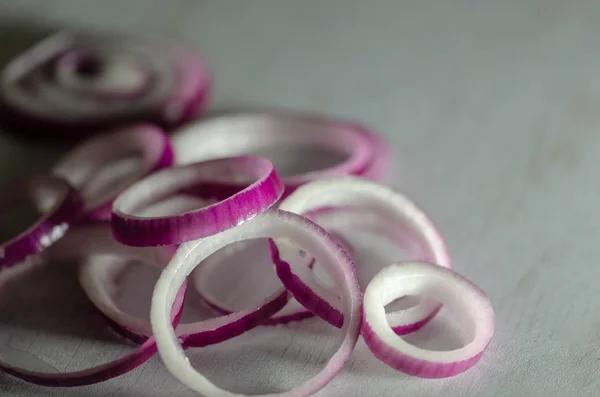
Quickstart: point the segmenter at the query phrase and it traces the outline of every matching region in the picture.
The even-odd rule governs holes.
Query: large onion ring
[[[311,253],[332,275],[341,293],[345,317],[342,332],[342,341],[339,349],[328,362],[323,370],[310,381],[290,391],[269,396],[309,396],[321,389],[339,372],[349,357],[356,343],[361,322],[360,309],[360,292],[352,260],[327,232],[305,218],[280,210],[270,210],[257,216],[253,219],[225,232],[203,239],[183,244],[163,272],[156,285],[151,308],[151,321],[160,356],[171,373],[187,386],[206,397],[221,396],[241,396],[219,388],[194,369],[187,359],[172,326],[168,320],[168,308],[172,303],[177,289],[198,263],[216,251],[236,241],[274,236],[291,240],[304,250]],[[280,245],[285,251],[282,255],[297,254],[297,249],[281,241]]]
[[[322,117],[302,115],[289,112],[278,111],[259,113],[244,113],[220,116],[199,121],[184,127],[173,133],[172,138],[176,164],[184,164],[216,158],[251,154],[264,151],[268,149],[279,150],[283,147],[326,149],[347,157],[344,161],[329,168],[316,170],[283,177],[287,194],[302,184],[326,175],[367,174],[378,177],[384,164],[374,160],[379,155],[376,151],[382,141],[374,139],[375,134],[364,128],[348,122],[331,120]]]
[[[4,121],[23,131],[47,135],[79,137],[84,133],[100,131],[124,124],[142,121],[155,123],[165,128],[171,128],[195,117],[205,104],[209,87],[209,78],[205,67],[193,51],[168,41],[148,36],[136,36],[74,32],[62,32],[47,38],[10,62],[0,75],[0,113]]]

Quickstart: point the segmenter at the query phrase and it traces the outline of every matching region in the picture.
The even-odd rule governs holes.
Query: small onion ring
[[[38,211],[42,214],[36,222],[26,230],[8,241],[0,242],[0,271],[4,268],[14,266],[24,261],[28,258],[38,254],[61,239],[71,225],[81,214],[83,210],[83,202],[75,189],[67,182],[61,178],[45,175],[41,175],[17,183],[10,187],[5,187],[0,198],[0,208],[9,207],[20,200],[32,201]]]
[[[417,259],[429,260],[443,267],[451,268],[451,260],[443,238],[436,227],[423,210],[405,196],[384,185],[352,176],[325,178],[302,186],[280,204],[280,209],[301,214],[306,214],[323,208],[352,206],[368,210],[381,216],[382,219],[390,220],[396,228],[394,241],[401,241],[406,239],[403,233],[421,240],[423,251]],[[293,296],[308,309],[338,328],[343,321],[339,307],[339,297],[329,289],[322,287],[307,266],[293,266],[274,255],[273,259],[280,279]],[[388,320],[396,333],[403,334],[413,332],[425,325],[441,309],[439,303],[432,301],[422,301],[417,306],[387,314]]]
[[[323,117],[280,111],[244,113],[216,117],[199,121],[181,128],[172,134],[172,141],[175,153],[175,161],[178,165],[217,158],[250,154],[268,149],[276,149],[282,146],[309,147],[328,149],[347,156],[346,160],[330,168],[284,177],[287,194],[306,182],[327,175],[344,175],[349,174],[362,175],[366,173],[376,176],[384,165],[374,161],[378,154],[375,151],[381,141],[372,139],[377,136],[365,128],[343,121],[330,120]]]
[[[149,246],[178,244],[219,233],[251,218],[273,206],[279,199],[283,191],[283,185],[273,165],[269,160],[259,157],[246,156],[220,159],[164,169],[139,181],[120,194],[113,204],[112,225],[114,236],[121,243],[134,246]],[[153,217],[135,215],[136,211],[146,206],[150,203],[165,199],[186,189],[199,188],[205,184],[214,184],[222,179],[225,183],[232,178],[243,178],[247,187],[223,200],[205,207],[169,216]]]
[[[338,373],[349,358],[357,340],[361,321],[360,292],[352,260],[327,232],[307,219],[285,211],[269,210],[234,228],[207,238],[183,244],[161,275],[156,285],[151,305],[151,321],[160,356],[170,372],[183,383],[195,391],[207,397],[242,396],[219,388],[194,369],[186,357],[173,328],[168,321],[168,307],[172,302],[178,287],[192,271],[197,264],[216,251],[236,241],[273,236],[289,239],[306,251],[311,253],[321,264],[333,274],[335,282],[340,290],[345,314],[340,348],[328,362],[323,370],[310,381],[290,391],[268,396],[293,396],[298,397],[309,396],[321,389]],[[296,250],[290,249],[285,250],[293,255]],[[280,246],[287,247],[286,242],[280,242]]]
[[[208,73],[200,58],[191,50],[172,42],[155,37],[73,32],[61,32],[44,40],[11,61],[5,68],[0,76],[0,114],[6,123],[24,132],[51,134],[66,137],[79,137],[83,134],[97,132],[125,124],[144,121],[155,123],[169,130],[195,117],[205,106],[210,84]]]
[[[468,280],[449,269],[425,262],[405,262],[389,265],[375,276],[366,289],[363,299],[364,314],[362,328],[362,335],[368,347],[376,357],[393,368],[408,374],[425,378],[440,378],[453,376],[465,371],[474,365],[481,357],[492,339],[494,332],[494,315],[492,306],[486,294]],[[449,351],[432,351],[412,345],[396,335],[387,323],[385,306],[395,299],[405,295],[427,296],[441,302],[464,324],[468,325],[473,334],[473,339],[464,347]]]
[[[64,178],[79,190],[85,202],[85,216],[87,220],[100,221],[109,220],[111,215],[112,202],[120,192],[141,178],[155,171],[173,165],[173,152],[168,138],[163,131],[151,125],[141,124],[120,129],[92,137],[66,154],[53,168],[52,173]],[[141,164],[132,171],[127,169],[127,175],[114,186],[103,187],[103,178],[97,174],[117,160],[124,160],[132,156],[141,156]]]

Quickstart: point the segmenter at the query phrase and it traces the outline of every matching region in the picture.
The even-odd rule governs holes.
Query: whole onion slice
[[[368,211],[387,221],[391,225],[386,234],[391,235],[394,241],[412,243],[417,240],[421,249],[416,258],[433,262],[443,267],[451,268],[451,261],[443,238],[433,223],[421,209],[407,197],[386,186],[370,181],[350,176],[326,178],[302,186],[280,204],[280,209],[301,214],[308,214],[315,211],[333,207],[353,207]],[[342,325],[342,318],[338,296],[329,289],[322,286],[308,267],[283,261],[276,255],[272,255],[278,275],[285,286],[296,299],[308,309],[337,327]],[[434,301],[426,300],[410,308],[387,314],[388,321],[396,333],[403,334],[415,331],[427,323],[440,310],[440,304]]]
[[[240,282],[232,288],[249,290],[254,295],[270,288],[276,289],[273,284],[278,286],[281,284],[275,273],[272,277],[267,272],[272,271],[273,267],[268,252],[268,246],[266,242],[258,241],[249,246],[248,242],[244,241],[232,244],[226,248],[213,254],[199,264],[190,276],[190,281],[200,297],[211,309],[221,314],[229,314],[237,310],[238,303],[232,303],[228,297],[232,295],[231,291],[223,286],[217,279],[224,277],[231,279],[232,272],[236,272]],[[285,307],[265,321],[261,325],[281,325],[314,317],[313,313],[305,308],[292,298]],[[264,264],[261,263],[262,269],[255,266],[247,266],[249,270],[233,269],[232,265],[238,267],[239,259],[246,261],[266,260]],[[352,247],[340,234],[330,233],[347,253],[352,255]],[[248,258],[248,252],[257,254],[257,249],[266,251],[265,258]],[[313,270],[316,261],[314,257],[305,254],[307,266]],[[238,298],[240,302],[247,303],[248,298],[245,294]]]
[[[494,332],[494,313],[490,302],[485,293],[463,277],[449,269],[425,262],[405,262],[390,265],[376,275],[366,289],[363,299],[364,317],[362,327],[362,335],[371,352],[379,359],[393,368],[411,375],[427,378],[440,378],[453,376],[465,371],[474,365],[480,359],[490,342]],[[395,334],[389,326],[386,320],[385,306],[398,297],[409,294],[429,297],[442,302],[470,333],[471,339],[464,347],[449,351],[431,351],[410,344]]]
[[[134,246],[147,246],[179,244],[188,241],[213,235],[233,227],[251,218],[273,206],[279,199],[283,191],[283,185],[272,163],[265,158],[246,156],[220,159],[165,169],[149,176],[133,185],[120,194],[113,204],[112,227],[115,238],[121,243]],[[151,203],[164,200],[185,190],[194,188],[201,190],[203,186],[212,187],[220,183],[244,183],[246,187],[229,197],[211,205],[193,210],[160,217],[137,215],[139,211]]]
[[[286,194],[308,181],[328,175],[344,175],[349,174],[378,176],[384,164],[377,160],[378,151],[383,144],[379,137],[365,128],[346,122],[288,112],[277,111],[271,112],[243,113],[223,116],[202,120],[186,126],[173,133],[172,139],[177,165],[223,157],[253,154],[267,155],[268,152],[284,161],[281,165],[272,158],[286,185]],[[311,152],[328,151],[327,159],[341,157],[339,163],[323,165],[315,168],[317,159],[307,158]],[[291,160],[300,161],[296,165],[304,169],[284,170],[286,163]],[[306,153],[301,159],[296,153]],[[306,169],[307,163],[312,168]]]
[[[73,222],[80,216],[83,209],[83,204],[76,190],[67,182],[61,178],[45,175],[31,178],[3,188],[0,197],[0,211],[11,211],[11,207],[22,201],[31,202],[40,215],[33,225],[29,226],[26,230],[6,241],[0,242],[0,271],[4,268],[14,266],[43,251],[61,239]]]
[[[160,355],[169,371],[183,383],[195,391],[207,397],[218,396],[242,396],[224,390],[215,385],[193,368],[186,357],[174,330],[168,320],[168,308],[172,303],[177,290],[198,263],[213,253],[229,244],[243,240],[274,236],[296,244],[302,249],[312,254],[332,275],[342,298],[344,317],[340,347],[328,362],[323,370],[310,381],[290,391],[269,396],[309,396],[321,389],[340,371],[352,352],[357,340],[361,321],[360,308],[360,292],[352,260],[327,232],[307,219],[297,215],[277,210],[269,210],[234,228],[213,236],[183,244],[163,272],[156,285],[151,305],[151,322]],[[298,249],[281,240],[279,245],[285,250],[282,255],[298,255]]]
[[[169,129],[195,117],[205,105],[209,88],[209,77],[204,65],[194,51],[169,41],[154,37],[72,32],[62,32],[47,38],[10,62],[0,76],[0,114],[5,122],[20,130],[39,134],[77,138],[86,133],[98,132],[124,124],[143,121],[155,123]]]
[[[144,124],[140,124],[116,130],[105,134],[92,137],[65,155],[53,168],[52,173],[63,177],[79,190],[85,202],[85,216],[87,220],[109,220],[111,215],[112,202],[119,193],[141,178],[155,171],[172,165],[173,159],[173,152],[168,138],[163,131],[156,127]]]

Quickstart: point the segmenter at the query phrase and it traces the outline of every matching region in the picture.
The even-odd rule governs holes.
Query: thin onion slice
[[[81,286],[94,305],[105,317],[108,321],[108,325],[119,334],[136,343],[142,343],[152,335],[151,325],[148,319],[139,317],[126,312],[120,308],[116,301],[118,293],[118,280],[126,267],[130,264],[129,260],[140,259],[149,266],[156,266],[156,263],[148,260],[152,257],[132,256],[130,252],[120,253],[117,247],[112,254],[91,255],[83,259],[79,269],[79,277]],[[282,290],[267,298],[253,309],[231,315],[217,327],[207,327],[194,323],[178,324],[177,332],[181,339],[185,341],[186,347],[199,347],[224,341],[240,334],[259,325],[279,310],[287,303],[288,297],[286,292]],[[178,306],[172,308],[180,316],[182,312],[183,306]]]
[[[292,390],[279,394],[269,394],[269,396],[309,396],[321,389],[339,372],[349,357],[357,341],[361,320],[360,293],[354,267],[351,259],[327,232],[307,219],[284,211],[269,210],[234,228],[207,238],[183,244],[163,272],[156,285],[151,305],[151,322],[160,355],[169,371],[184,384],[204,396],[242,396],[224,390],[215,385],[194,369],[187,359],[176,335],[168,320],[168,308],[172,303],[177,290],[198,263],[216,251],[232,243],[243,240],[275,236],[298,245],[302,249],[312,254],[332,275],[342,297],[344,319],[340,348],[328,362],[323,370],[310,381]],[[281,240],[279,245],[286,250],[284,254],[298,255],[297,249]]]
[[[247,156],[214,160],[165,169],[149,176],[133,185],[122,193],[113,203],[112,227],[115,238],[121,243],[134,246],[147,246],[181,244],[188,241],[213,235],[233,227],[259,214],[274,205],[283,194],[283,185],[272,163],[266,158]],[[150,203],[163,200],[184,190],[194,188],[201,189],[203,185],[214,185],[221,182],[225,185],[235,181],[244,182],[247,187],[223,200],[208,206],[168,216],[156,217],[135,214]]]
[[[173,128],[195,117],[204,107],[209,89],[209,78],[207,70],[195,52],[178,44],[155,37],[73,32],[62,32],[47,38],[10,62],[0,76],[0,111],[3,121],[25,132],[47,135],[77,138],[86,133],[98,132],[124,124],[144,121],[155,123],[167,129]]]
[[[68,180],[73,186],[79,190],[85,202],[85,217],[89,220],[109,220],[111,215],[112,202],[120,192],[141,178],[155,171],[173,165],[173,152],[168,138],[162,130],[151,125],[141,124],[116,130],[105,134],[92,137],[65,155],[53,168],[52,173]]]
[[[0,359],[0,370],[31,383],[39,385],[55,387],[66,387],[83,386],[98,383],[120,376],[133,370],[141,365],[154,355],[157,350],[154,338],[150,338],[129,354],[119,359],[84,370],[72,372],[49,372],[33,371],[13,365]],[[173,306],[174,310],[170,310],[167,316],[173,327],[179,322],[178,310],[183,304],[185,292],[185,283],[182,283],[181,288],[177,291],[173,300]],[[1,280],[5,283],[12,281],[14,278]],[[14,274],[14,277],[20,276],[24,273]]]
[[[363,299],[363,316],[362,334],[367,346],[376,357],[393,368],[408,374],[425,378],[440,378],[453,376],[465,371],[478,362],[492,339],[494,331],[494,313],[490,302],[485,293],[466,279],[453,271],[433,264],[422,262],[404,262],[390,265],[376,275],[366,289]],[[449,351],[431,351],[409,344],[393,332],[386,320],[385,305],[404,295],[412,295],[427,296],[443,303],[449,310],[470,331],[472,339],[464,347]]]
[[[9,211],[11,207],[20,201],[25,200],[32,203],[41,215],[36,222],[24,231],[7,241],[0,242],[0,270],[16,265],[38,254],[54,244],[61,239],[74,221],[80,216],[83,209],[83,202],[75,189],[67,182],[61,178],[44,175],[34,177],[17,183],[10,187],[5,187],[0,197],[0,208],[4,211]]]
[[[223,157],[245,155],[270,151],[286,160],[302,149],[314,151],[325,150],[337,154],[344,159],[339,163],[316,169],[297,171],[290,174],[282,173],[287,194],[306,182],[328,175],[367,174],[375,177],[379,175],[379,168],[385,166],[373,160],[378,156],[377,150],[383,142],[372,138],[377,136],[365,128],[343,121],[332,120],[322,117],[280,111],[244,113],[223,116],[202,120],[184,127],[173,133],[172,139],[177,165]],[[304,158],[302,164],[311,163]],[[280,173],[283,168],[276,164]],[[286,150],[294,150],[287,155]]]
[[[443,238],[436,227],[423,210],[401,193],[381,184],[351,176],[325,178],[302,186],[291,195],[281,202],[280,209],[301,214],[307,214],[324,208],[339,207],[353,207],[369,211],[388,221],[396,229],[387,231],[393,236],[393,241],[401,242],[415,240],[419,241],[422,251],[416,259],[426,260],[447,268],[451,268],[451,260]],[[290,293],[305,307],[337,327],[341,326],[342,320],[338,296],[329,289],[323,287],[314,276],[313,272],[305,266],[295,265],[282,260],[276,255],[272,255],[278,275]],[[439,303],[429,300],[425,300],[410,308],[390,313],[386,317],[396,333],[403,334],[415,331],[426,324],[440,309]]]
[[[233,270],[228,266],[222,267],[226,258],[235,255],[244,255],[248,245],[246,241],[233,244],[222,250],[215,253],[200,263],[190,276],[190,281],[200,297],[211,309],[221,314],[229,314],[237,310],[234,306],[226,300],[225,291],[216,284],[214,274],[221,272],[229,276]],[[292,298],[285,307],[261,324],[272,326],[286,324],[314,317],[313,313],[305,308]],[[330,233],[348,254],[352,256],[352,247],[340,234]],[[307,253],[305,257],[308,268],[314,269],[316,259]],[[261,283],[265,285],[265,280],[268,276],[258,269],[248,270],[254,273],[258,271]],[[236,288],[248,288],[242,279]],[[272,270],[272,265],[269,257],[267,269]],[[274,274],[276,284],[280,284],[279,278]],[[268,251],[268,246],[265,242],[264,249]],[[241,273],[242,277],[247,273]]]

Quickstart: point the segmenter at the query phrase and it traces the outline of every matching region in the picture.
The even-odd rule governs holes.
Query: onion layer
[[[87,34],[72,32],[62,32],[46,39],[10,62],[3,71],[0,80],[0,113],[4,121],[21,130],[59,136],[80,137],[82,133],[97,132],[123,124],[143,121],[155,123],[165,128],[172,128],[194,118],[205,105],[209,88],[209,78],[205,67],[194,52],[175,43],[148,36],[131,36],[112,34]]]
[[[53,168],[53,174],[63,177],[79,190],[85,201],[86,211],[86,220],[110,220],[112,202],[120,192],[141,178],[155,171],[173,165],[173,153],[168,137],[159,128],[149,125],[142,124],[120,129],[101,135],[93,137],[66,154]],[[139,156],[140,162],[134,162]]]
[[[60,387],[66,387],[83,386],[102,382],[127,373],[140,366],[156,353],[157,350],[154,338],[150,338],[140,345],[136,350],[120,359],[80,371],[64,373],[47,372],[33,371],[18,367],[4,361],[0,360],[0,370],[31,383],[45,386]],[[173,308],[179,308],[182,306],[185,292],[185,283],[182,287],[177,291],[173,300]],[[179,319],[177,314],[177,310],[170,310],[167,316],[174,327]]]
[[[339,372],[349,357],[357,340],[361,321],[360,308],[360,292],[352,261],[329,234],[305,218],[280,210],[269,210],[234,228],[207,238],[183,244],[163,272],[157,283],[152,301],[151,314],[152,326],[160,355],[170,372],[188,387],[205,396],[241,396],[219,388],[194,369],[186,358],[175,332],[168,320],[168,308],[172,303],[177,289],[198,263],[213,253],[229,244],[242,240],[275,236],[294,242],[302,249],[312,254],[332,275],[341,294],[344,314],[343,334],[340,348],[328,362],[325,368],[310,381],[288,392],[269,396],[309,396],[321,389]],[[285,249],[285,253],[298,254],[298,250],[281,241],[279,245]]]
[[[291,149],[327,150],[345,158],[339,163],[320,169],[283,174],[287,194],[306,182],[328,175],[344,175],[349,174],[378,176],[384,164],[375,160],[379,154],[375,151],[384,144],[374,133],[350,123],[313,116],[278,111],[261,113],[244,113],[217,117],[197,122],[184,127],[173,133],[172,140],[177,164],[184,164],[216,158],[261,153],[270,150],[282,157]],[[303,164],[307,164],[307,159],[303,158]]]
[[[265,158],[248,156],[214,160],[165,169],[138,182],[122,193],[115,201],[113,206],[112,225],[114,235],[117,240],[124,244],[135,246],[171,245],[209,236],[231,228],[251,218],[273,206],[279,199],[283,191],[283,185],[271,162]],[[140,216],[135,213],[153,202],[163,200],[184,190],[194,188],[200,189],[204,184],[213,185],[221,180],[224,185],[233,181],[245,182],[247,187],[220,202],[199,209],[162,217]]]
[[[11,187],[5,187],[0,198],[0,208],[5,211],[21,200],[31,201],[41,215],[37,221],[26,230],[8,241],[0,242],[0,269],[13,266],[41,252],[52,245],[62,237],[71,225],[80,215],[83,209],[83,204],[75,189],[67,182],[61,178],[49,176],[38,176],[18,183]]]
[[[393,368],[411,375],[427,378],[438,378],[449,377],[464,372],[475,364],[480,359],[490,342],[494,332],[494,313],[490,302],[485,293],[463,277],[448,269],[432,264],[421,262],[405,262],[388,266],[375,276],[365,291],[363,299],[364,320],[362,327],[362,335],[371,352],[379,359]],[[449,351],[432,351],[420,348],[410,344],[395,334],[387,323],[385,305],[404,295],[412,295],[427,296],[443,303],[470,331],[472,340],[461,348]]]
[[[378,183],[350,176],[325,178],[302,186],[280,204],[280,209],[302,214],[306,214],[326,208],[337,207],[353,207],[368,211],[387,221],[391,226],[387,232],[395,242],[413,244],[413,240],[417,240],[421,249],[416,259],[428,260],[444,267],[451,268],[451,261],[444,240],[434,224],[420,208],[404,195]],[[308,268],[284,262],[276,255],[272,255],[280,279],[293,296],[308,309],[337,327],[343,322],[339,307],[339,298],[332,290],[322,287]],[[432,301],[422,301],[417,306],[387,314],[388,320],[397,334],[404,334],[415,331],[427,323],[440,310],[440,305]]]

